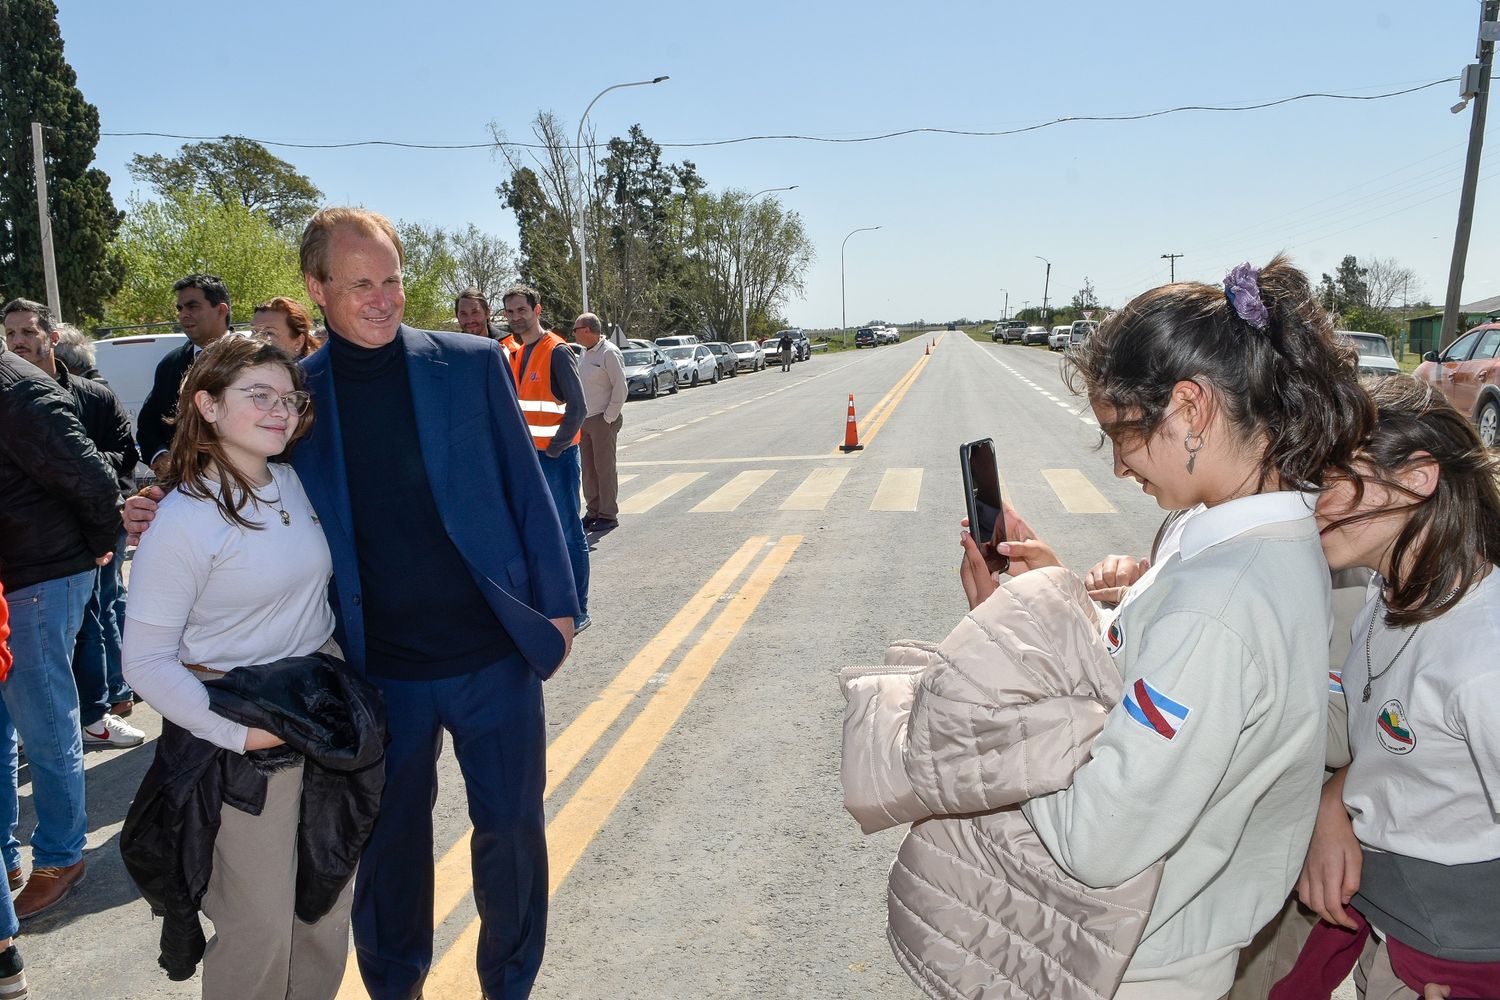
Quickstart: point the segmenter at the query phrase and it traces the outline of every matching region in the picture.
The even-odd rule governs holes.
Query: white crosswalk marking
[[[1088,479],[1079,469],[1044,469],[1040,472],[1069,513],[1117,513],[1116,509]]]
[[[757,490],[777,474],[777,470],[752,470],[739,473],[727,484],[716,491],[690,510],[694,513],[721,513],[734,511]]]
[[[813,470],[786,501],[780,506],[780,510],[793,511],[820,511],[826,508],[829,501],[847,476],[850,470],[846,467],[822,468]]]
[[[620,513],[637,514],[647,512],[659,504],[702,478],[706,473],[677,473],[669,475],[655,484],[635,494],[620,504]]]
[[[924,470],[920,468],[894,468],[886,470],[869,509],[873,511],[897,511],[910,512],[918,509]]]

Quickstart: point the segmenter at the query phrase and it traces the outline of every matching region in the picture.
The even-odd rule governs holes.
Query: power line
[[[666,142],[657,144],[664,149],[706,148],[765,141],[800,141],[833,144],[853,144],[884,141],[919,134],[988,138],[1018,135],[1066,124],[1131,122],[1190,112],[1215,113],[1238,113],[1260,110],[1312,99],[1365,102],[1395,98],[1456,81],[1456,76],[1445,78],[1398,90],[1368,95],[1311,92],[1258,103],[1223,106],[1205,105],[1186,105],[1135,114],[1069,116],[1004,130],[980,130],[921,127],[863,136],[844,137],[795,134],[770,134],[691,142]],[[293,142],[263,139],[250,139],[264,146],[301,149],[340,149],[366,147],[443,150],[490,149],[500,147],[523,149],[547,149],[547,144],[499,140],[477,143],[424,143],[382,139],[339,142]],[[148,131],[100,132],[101,137],[140,137],[203,141],[251,137],[219,135],[193,135]],[[569,148],[586,149],[607,148],[607,143],[593,143]]]

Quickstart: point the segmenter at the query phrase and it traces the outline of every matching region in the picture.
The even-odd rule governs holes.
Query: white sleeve
[[[1500,684],[1491,673],[1469,680],[1455,691],[1450,703],[1454,720],[1464,735],[1482,785],[1492,811],[1500,815]]]
[[[1101,887],[1120,885],[1175,849],[1193,829],[1228,769],[1259,685],[1260,669],[1240,638],[1212,617],[1182,611],[1153,620],[1140,639],[1143,644],[1135,663],[1141,676],[1109,714],[1104,729],[1092,746],[1092,759],[1077,771],[1071,787],[1024,803],[1022,809],[1046,847],[1063,869],[1086,885]]]
[[[164,717],[198,737],[224,749],[243,754],[248,731],[246,727],[216,714],[211,709],[208,694],[201,682],[178,661],[178,645],[183,629],[144,623],[127,612],[122,647],[122,668],[127,684]]]

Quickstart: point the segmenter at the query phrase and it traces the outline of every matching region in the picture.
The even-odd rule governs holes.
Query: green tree
[[[785,211],[775,199],[758,202],[747,210],[745,192],[729,191],[719,194],[700,192],[687,199],[692,229],[684,247],[689,282],[679,318],[683,330],[704,331],[721,341],[737,338],[742,306],[742,289],[748,289],[752,312],[769,321],[792,294],[803,290],[806,273],[814,258],[813,247],[797,214]]]
[[[135,180],[152,185],[163,196],[184,190],[206,195],[223,204],[238,203],[251,210],[263,213],[277,227],[301,227],[316,210],[323,193],[304,175],[256,141],[240,137],[225,137],[218,140],[188,143],[174,157],[133,155],[128,168]]]
[[[455,328],[452,290],[457,269],[451,250],[451,238],[442,228],[409,221],[397,221],[396,227],[402,243],[404,260],[403,281],[406,298],[404,321],[411,326],[424,329],[450,330]]]
[[[1370,288],[1367,280],[1368,268],[1361,267],[1355,255],[1345,255],[1334,275],[1323,273],[1317,291],[1325,308],[1331,313],[1341,313],[1351,308],[1370,305]]]
[[[471,222],[466,229],[449,233],[449,247],[454,266],[447,288],[450,298],[456,298],[463,290],[475,286],[490,299],[492,308],[499,310],[498,296],[506,287],[514,282],[518,273],[515,252],[504,240],[482,231]]]
[[[30,122],[44,124],[49,203],[61,300],[66,315],[92,319],[102,314],[104,303],[118,287],[122,277],[118,262],[110,258],[109,246],[123,219],[110,196],[108,176],[92,164],[99,135],[98,110],[86,101],[76,85],[76,76],[65,56],[52,0],[0,0],[0,297],[46,297],[37,209]]]
[[[521,280],[537,288],[543,297],[545,316],[574,316],[582,310],[575,238],[567,217],[543,187],[541,175],[528,166],[513,167],[511,178],[497,188],[503,204],[515,213],[519,237],[518,270]],[[545,318],[546,325],[555,325]]]
[[[309,303],[300,274],[297,238],[271,224],[267,218],[236,202],[222,203],[202,194],[180,191],[160,200],[130,200],[125,221],[112,247],[112,257],[126,277],[104,312],[108,326],[174,320],[175,298],[170,287],[179,277],[196,272],[214,273],[223,278],[230,292],[233,318],[238,322],[247,322],[252,305],[281,294]]]
[[[1071,309],[1075,312],[1080,313],[1086,310],[1093,310],[1098,308],[1099,304],[1095,287],[1086,275],[1082,288],[1072,296]]]

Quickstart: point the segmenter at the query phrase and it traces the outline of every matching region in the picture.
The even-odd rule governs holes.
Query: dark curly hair
[[[1103,430],[1115,437],[1150,439],[1166,417],[1174,385],[1185,380],[1210,385],[1227,420],[1244,438],[1265,437],[1257,489],[1275,475],[1284,489],[1318,489],[1328,467],[1343,468],[1373,427],[1374,410],[1358,379],[1355,350],[1337,340],[1328,316],[1317,301],[1305,274],[1279,255],[1259,272],[1259,293],[1270,315],[1265,330],[1257,329],[1238,315],[1221,287],[1197,283],[1174,283],[1143,293],[1113,315],[1065,362],[1070,389],[1116,409],[1123,418]]]

